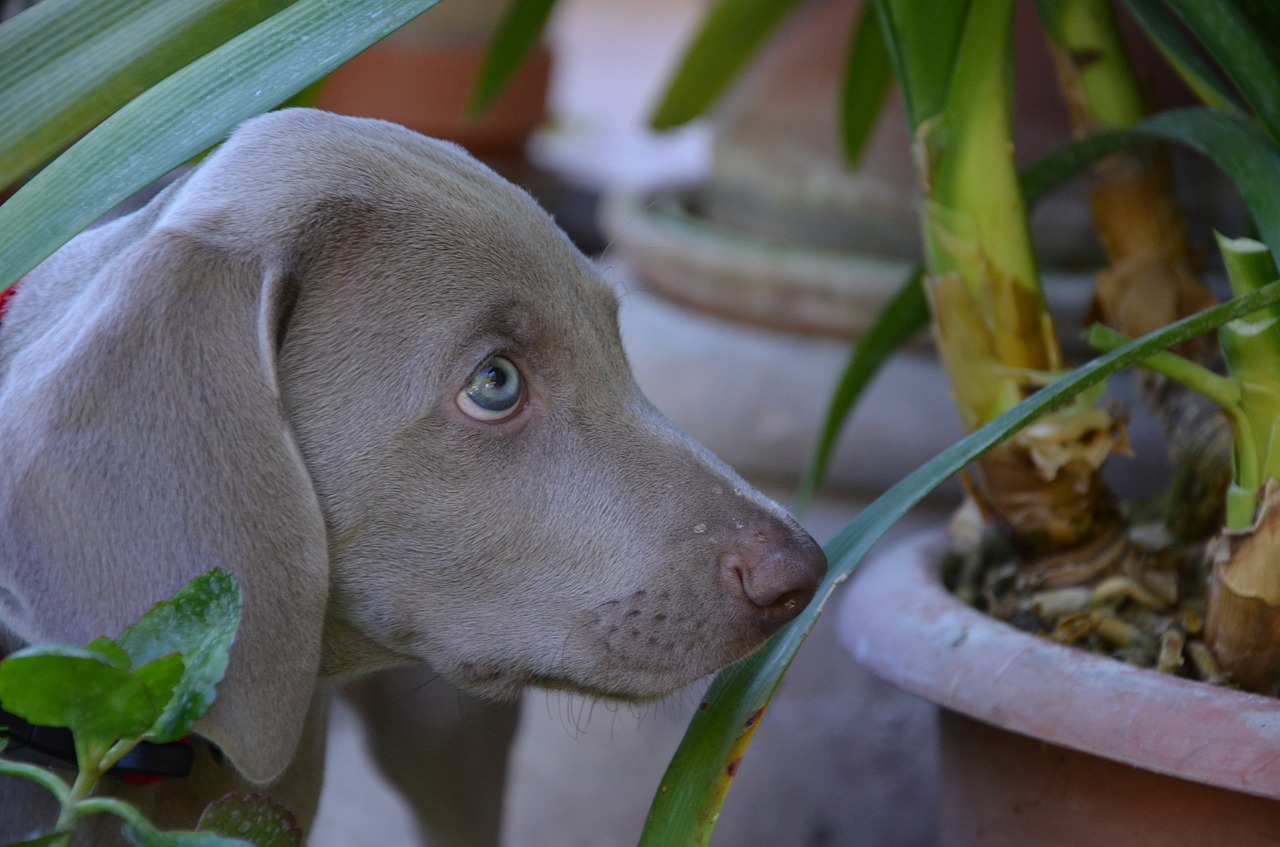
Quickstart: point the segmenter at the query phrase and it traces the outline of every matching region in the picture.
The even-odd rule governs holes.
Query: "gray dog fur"
[[[193,776],[148,788],[115,787],[164,826],[192,826],[197,810],[229,790],[265,790],[295,810],[305,828],[314,814],[322,765],[327,697],[334,684],[380,669],[425,662],[464,691],[508,700],[529,684],[629,700],[661,697],[749,653],[806,603],[826,569],[820,550],[793,520],[654,411],[635,387],[618,337],[615,296],[533,201],[458,149],[386,123],[290,109],[250,121],[200,167],[138,212],[83,234],[25,278],[0,331],[0,655],[40,641],[80,643],[118,630],[194,576],[218,565],[236,573],[246,593],[242,625],[215,706],[197,726],[203,744]],[[471,419],[457,400],[473,374],[497,352],[519,367],[527,399],[514,417],[494,423]],[[0,842],[52,823],[50,806],[22,781],[0,778]],[[76,843],[118,844],[112,819]]]

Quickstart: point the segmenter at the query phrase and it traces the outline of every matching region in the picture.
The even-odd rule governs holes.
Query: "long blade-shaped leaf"
[[[1136,131],[1183,144],[1212,160],[1230,179],[1242,196],[1258,229],[1260,238],[1276,256],[1280,258],[1280,190],[1280,148],[1253,123],[1240,116],[1197,107],[1161,113],[1136,126]]]
[[[0,185],[6,185],[46,161],[107,115],[155,83],[224,42],[288,6],[294,0],[92,0],[45,0],[0,27]]]
[[[1201,0],[1166,0],[1176,13],[1203,44],[1226,73],[1272,138],[1280,141],[1280,86],[1275,83],[1280,77],[1280,66],[1253,29],[1249,18],[1245,16],[1232,0],[1216,0],[1212,3]]]
[[[716,679],[696,713],[656,793],[640,843],[641,847],[660,847],[664,845],[707,845],[724,797],[746,747],[790,663],[808,635],[835,587],[845,580],[892,525],[945,480],[1034,419],[1066,403],[1072,397],[1111,374],[1154,353],[1214,329],[1228,321],[1280,302],[1280,282],[1170,325],[1099,358],[1065,376],[943,452],[890,489],[841,530],[825,548],[830,565],[828,576],[805,611],[749,658],[725,670]]]
[[[1037,162],[1023,174],[1022,181],[1029,204],[1092,162],[1112,152],[1154,139],[1177,142],[1200,153],[1215,163],[1230,179],[1242,196],[1259,230],[1262,241],[1280,257],[1280,193],[1273,188],[1280,183],[1280,148],[1249,120],[1241,115],[1198,107],[1163,112],[1129,129],[1098,133],[1060,148]]]
[[[1185,37],[1184,31],[1170,15],[1162,0],[1127,0],[1128,8],[1164,56],[1201,101],[1212,108],[1231,111],[1239,111],[1234,92],[1225,85],[1212,65]]]
[[[901,88],[910,126],[914,129],[941,111],[946,100],[963,29],[971,4],[970,0],[953,0],[946,2],[931,0],[874,0],[896,77]]]
[[[478,117],[494,102],[539,41],[556,0],[514,0],[490,41],[467,106],[467,114],[472,117]]]
[[[840,124],[846,161],[852,167],[858,163],[866,143],[875,127],[893,79],[892,66],[875,5],[867,3],[858,16],[851,39],[841,94]]]
[[[702,115],[722,94],[767,36],[796,5],[797,0],[719,0],[695,36],[651,120],[656,129],[672,129]]]
[[[28,183],[0,209],[0,288],[7,288],[66,241],[126,197],[221,140],[241,121],[270,109],[435,4],[439,0],[299,0],[292,6],[177,72],[125,106]]]
[[[814,454],[797,494],[794,510],[799,514],[804,513],[814,493],[823,480],[831,453],[858,399],[886,359],[911,337],[928,326],[930,315],[921,283],[922,269],[917,266],[892,300],[887,304],[855,347],[833,395]]]

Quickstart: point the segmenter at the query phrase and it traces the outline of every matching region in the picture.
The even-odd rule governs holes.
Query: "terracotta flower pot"
[[[388,39],[369,48],[333,73],[315,104],[320,108],[345,114],[384,119],[399,123],[426,135],[456,142],[483,159],[522,159],[527,138],[546,120],[546,100],[552,62],[549,50],[538,48],[491,107],[475,121],[465,116],[468,98],[487,46],[483,40],[417,43],[404,39]]]
[[[938,564],[947,541],[943,532],[917,537],[868,562],[852,581],[839,612],[841,639],[856,659],[887,680],[939,706],[940,843],[945,846],[1054,845],[1251,845],[1280,843],[1280,701],[1190,681],[1139,668],[1023,633],[958,601],[939,583]]]

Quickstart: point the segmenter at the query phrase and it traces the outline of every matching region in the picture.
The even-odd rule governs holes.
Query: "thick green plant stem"
[[[1145,113],[1142,94],[1122,42],[1112,6],[1107,0],[1036,0],[1054,51],[1055,61],[1068,63],[1079,82],[1079,99],[1069,99],[1068,106],[1073,109],[1083,106],[1087,111],[1074,117],[1076,126],[1089,125],[1110,129],[1128,127],[1142,119]]]
[[[1219,337],[1228,368],[1239,388],[1241,412],[1250,425],[1236,442],[1235,480],[1227,504],[1227,529],[1242,530],[1252,527],[1258,493],[1267,479],[1280,479],[1280,446],[1276,441],[1277,426],[1280,421],[1280,311],[1272,310],[1240,318],[1222,327]],[[1218,242],[1232,287],[1237,296],[1257,290],[1280,277],[1270,251],[1261,243],[1251,239],[1229,239],[1219,236]]]
[[[925,3],[914,0],[887,0],[877,7],[885,24],[915,134],[917,167],[924,190],[923,215],[926,281],[941,356],[950,378],[962,420],[970,430],[990,421],[1027,395],[1026,372],[1055,371],[1062,365],[1056,334],[1045,306],[1012,151],[1010,127],[1012,100],[1010,71],[1012,7],[1010,0],[976,0],[970,3]],[[943,33],[944,24],[955,28]]]

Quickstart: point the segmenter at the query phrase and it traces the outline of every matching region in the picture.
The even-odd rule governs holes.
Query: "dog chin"
[[[642,673],[626,678],[603,679],[597,678],[589,682],[564,674],[508,671],[479,674],[470,673],[453,676],[455,684],[477,696],[494,701],[513,701],[529,688],[572,694],[630,704],[642,704],[659,700],[698,683],[708,681],[719,668],[715,667],[700,674]]]
[[[709,678],[721,669],[747,657],[765,642],[760,637],[742,637],[703,651],[703,660],[663,663],[656,658],[627,667],[569,666],[546,667],[534,665],[522,667],[512,663],[475,657],[437,665],[454,684],[476,696],[495,701],[513,701],[527,688],[566,692],[627,703],[642,703],[657,700]]]

